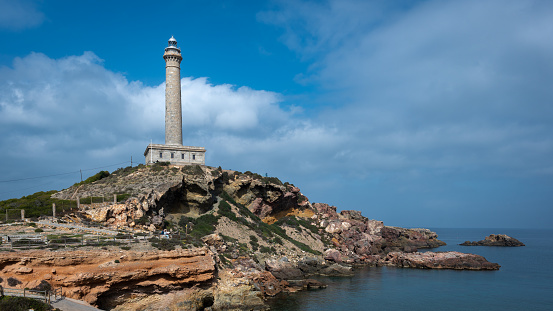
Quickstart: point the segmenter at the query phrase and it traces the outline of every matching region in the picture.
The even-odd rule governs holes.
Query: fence
[[[52,296],[54,299],[54,301],[62,297],[61,287],[50,290],[41,290],[23,289],[9,288],[5,288],[0,285],[0,296],[10,296],[31,298],[41,300],[49,304],[52,302]]]
[[[121,246],[128,245],[132,243],[136,243],[148,241],[148,237],[139,235],[119,235],[111,236],[89,235],[60,235],[45,237],[47,236],[15,235],[10,235],[8,236],[2,236],[2,241],[1,248],[18,249],[36,249],[51,248],[55,249],[63,247],[100,246],[116,245]]]

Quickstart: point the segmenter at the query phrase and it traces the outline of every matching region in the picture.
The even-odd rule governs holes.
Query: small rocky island
[[[459,245],[468,246],[497,246],[512,247],[525,246],[525,244],[514,238],[508,236],[504,234],[492,234],[488,236],[483,240],[479,241],[466,241]]]

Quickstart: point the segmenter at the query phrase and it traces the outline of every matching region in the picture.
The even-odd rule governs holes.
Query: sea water
[[[430,251],[457,251],[482,255],[489,261],[499,263],[502,267],[497,271],[471,271],[411,269],[387,267],[377,267],[358,269],[354,277],[315,277],[329,285],[326,289],[306,291],[278,296],[270,302],[272,310],[427,310],[553,310],[553,230],[517,229],[454,229],[432,228],[447,245]],[[527,245],[523,247],[503,247],[463,246],[457,245],[467,240],[478,241],[491,234],[506,234],[517,239]]]

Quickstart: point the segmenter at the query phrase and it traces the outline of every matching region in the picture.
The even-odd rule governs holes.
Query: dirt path
[[[69,298],[64,298],[50,304],[55,308],[58,308],[63,311],[102,311],[102,310],[92,306],[83,301],[73,299]]]
[[[105,229],[89,227],[79,226],[80,225],[67,224],[55,223],[48,221],[41,220],[41,221],[36,222],[39,224],[51,226],[68,228],[86,231],[92,231],[92,232],[108,234],[115,235],[119,233],[116,231]]]

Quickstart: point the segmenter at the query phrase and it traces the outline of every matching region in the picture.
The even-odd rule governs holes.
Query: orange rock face
[[[145,292],[156,292],[160,293],[210,283],[214,278],[216,267],[211,252],[206,248],[191,250],[157,251],[151,252],[90,250],[86,251],[35,251],[0,253],[0,274],[3,286],[10,287],[7,283],[9,278],[14,278],[22,282],[16,286],[22,288],[34,288],[42,281],[46,281],[54,287],[61,287],[64,296],[83,300],[95,305],[102,306],[109,304],[108,300],[113,300],[119,297]]]

